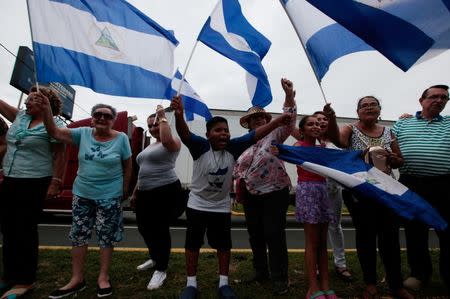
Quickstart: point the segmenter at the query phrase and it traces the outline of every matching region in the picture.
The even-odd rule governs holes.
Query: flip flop
[[[0,299],[13,299],[24,296],[26,294],[35,288],[36,286],[37,285],[33,284],[27,287],[22,287],[14,288],[14,287],[5,293],[4,293]]]
[[[322,291],[318,291],[312,294],[308,294],[306,295],[306,299],[326,299],[325,293]]]
[[[0,280],[0,293],[6,292],[8,290],[13,286],[11,284],[6,282],[2,280]]]
[[[351,274],[347,268],[340,268],[336,267],[335,270],[336,273],[338,277],[344,281],[348,282],[352,282],[353,278]]]
[[[331,290],[324,291],[324,293],[327,299],[338,299],[338,298],[334,291],[330,289]]]

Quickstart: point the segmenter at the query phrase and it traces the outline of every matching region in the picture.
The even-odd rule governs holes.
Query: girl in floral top
[[[309,287],[306,298],[332,299],[336,298],[335,292],[329,289],[328,259],[327,246],[327,239],[328,223],[334,222],[334,215],[330,205],[327,189],[326,178],[305,170],[297,165],[298,181],[296,192],[296,220],[304,224],[305,240],[305,265],[306,271],[309,281]],[[316,141],[321,135],[320,123],[315,116],[306,116],[299,122],[299,131],[301,135],[301,139],[295,143],[295,146],[316,146]],[[318,282],[316,273],[320,273],[320,278]]]

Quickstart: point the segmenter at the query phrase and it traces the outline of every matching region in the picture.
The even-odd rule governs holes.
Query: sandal
[[[24,296],[24,295],[33,290],[36,286],[36,285],[34,282],[33,284],[25,286],[17,287],[13,286],[10,290],[3,294],[1,298],[0,299],[13,299]]]
[[[312,294],[307,293],[306,298],[307,299],[326,299],[325,293],[322,291],[318,291]]]
[[[351,274],[348,269],[344,267],[340,268],[341,267],[337,267],[336,266],[335,271],[338,277],[342,280],[346,282],[352,282],[353,280],[353,278]]]
[[[13,286],[9,283],[3,280],[0,280],[0,293],[6,292],[8,290]]]
[[[367,291],[369,290],[364,290],[362,299],[379,299],[381,298],[378,292],[377,291],[373,292]]]
[[[324,293],[327,299],[338,299],[338,298],[334,291],[330,289],[331,290],[324,291]]]

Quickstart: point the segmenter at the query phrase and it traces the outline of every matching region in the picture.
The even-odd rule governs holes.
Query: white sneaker
[[[152,290],[157,289],[162,286],[167,276],[166,272],[157,271],[157,269],[153,274],[153,275],[147,287],[148,290]]]
[[[420,290],[422,286],[422,282],[418,279],[414,277],[410,276],[412,277],[408,277],[403,283],[404,287],[405,287],[414,291],[416,291]]]
[[[155,266],[155,262],[151,259],[148,260],[142,264],[137,266],[137,270],[142,271],[150,269],[154,267]]]

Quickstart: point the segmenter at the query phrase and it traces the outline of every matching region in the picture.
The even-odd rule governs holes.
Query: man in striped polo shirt
[[[422,110],[416,113],[415,117],[400,119],[394,126],[393,130],[398,140],[404,159],[404,165],[400,169],[400,177],[399,181],[424,198],[437,210],[446,221],[450,224],[450,156],[450,116],[440,116],[449,99],[448,85],[435,85],[425,90],[419,100]],[[432,272],[432,265],[428,247],[428,226],[416,221],[410,221],[405,226],[405,230],[407,245],[407,256],[411,271],[410,277],[404,281],[405,286],[417,290],[430,279]],[[441,277],[444,284],[449,287],[450,260],[449,256],[450,228],[443,232],[437,232],[440,243],[440,259],[439,264]]]

